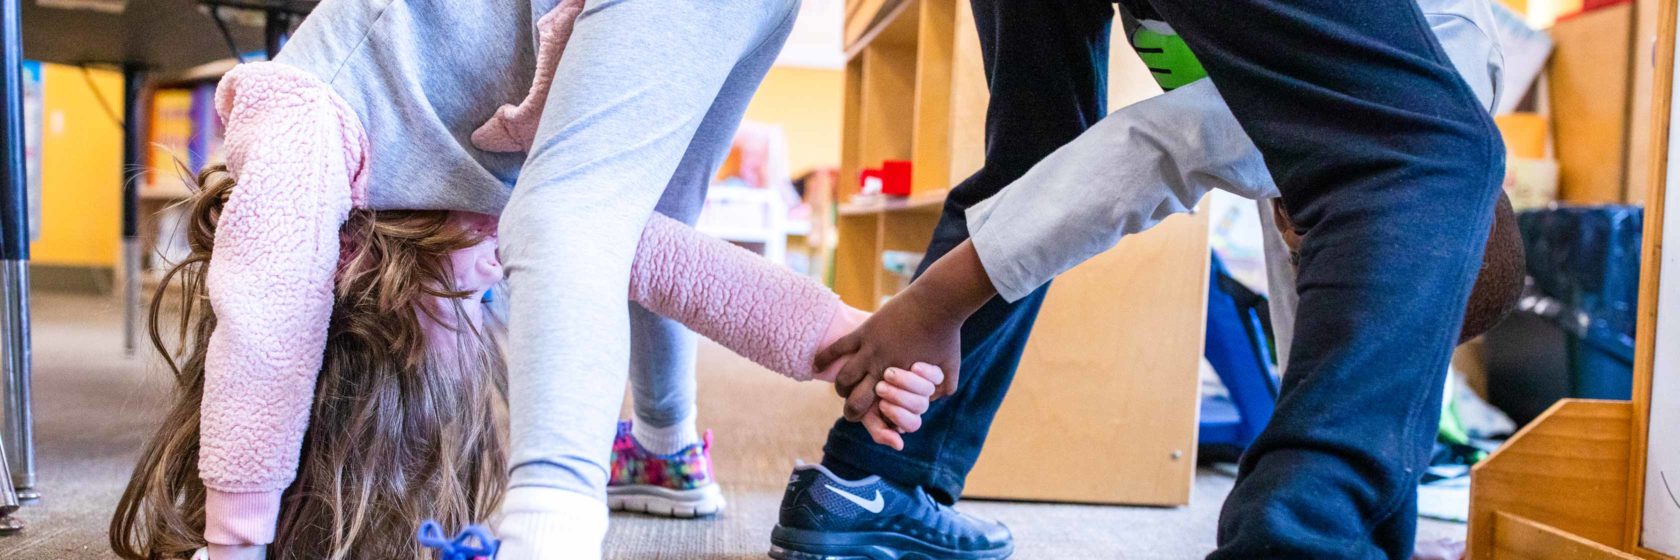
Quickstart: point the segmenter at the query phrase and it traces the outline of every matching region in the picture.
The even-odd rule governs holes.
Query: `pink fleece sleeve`
[[[841,305],[836,295],[813,279],[796,274],[740,247],[703,235],[688,226],[656,213],[645,227],[632,268],[630,298],[654,312],[674,320],[769,369],[801,381],[812,379],[814,358],[825,332]]]
[[[529,92],[519,105],[504,105],[497,110],[492,118],[474,132],[470,138],[475,147],[490,152],[521,152],[528,151],[535,135],[556,71],[557,64],[572,33],[575,21],[584,8],[584,0],[561,0],[556,7],[539,19],[536,25],[538,34],[535,75]]]
[[[293,480],[326,341],[342,225],[354,203],[361,201],[361,179],[365,174],[366,139],[354,114],[324,83],[306,72],[272,62],[239,66],[225,76],[216,93],[216,106],[226,124],[227,166],[239,185],[232,191],[220,217],[207,277],[209,299],[218,321],[209,341],[201,420],[200,475],[208,489],[206,540],[221,545],[272,543],[282,492]]]

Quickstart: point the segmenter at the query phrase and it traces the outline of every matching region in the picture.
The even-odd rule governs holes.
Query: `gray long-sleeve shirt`
[[[1206,79],[1120,109],[1050,156],[996,195],[967,211],[971,238],[987,272],[1000,295],[1010,302],[1025,296],[1054,277],[1116,245],[1126,235],[1148,229],[1174,213],[1187,212],[1210,190],[1221,189],[1259,202],[1273,323],[1280,370],[1288,365],[1296,302],[1295,271],[1268,204],[1279,194],[1259,151],[1233,116],[1211,81]],[[1502,78],[1503,59],[1489,0],[1419,0],[1419,6],[1452,63],[1485,107],[1497,108]]]
[[[999,294],[1010,302],[1025,296],[1058,275],[1116,245],[1123,236],[1147,229],[1174,213],[1188,212],[1209,190],[1220,189],[1258,201],[1279,195],[1261,154],[1225,104],[1211,80],[1205,79],[1115,111],[1077,138],[1045,158],[1015,182],[967,212],[970,235],[985,268]],[[1488,0],[1419,0],[1420,8],[1453,64],[1486,108],[1495,108],[1503,63]]]

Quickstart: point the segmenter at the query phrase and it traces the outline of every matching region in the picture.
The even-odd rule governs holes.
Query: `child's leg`
[[[623,302],[638,238],[661,193],[720,99],[749,95],[763,73],[742,77],[740,62],[780,51],[797,2],[745,3],[621,1],[589,7],[578,20],[555,81],[569,86],[552,91],[530,157],[502,220],[502,240],[511,289],[519,302],[510,315],[509,372],[513,470],[500,533],[506,558],[597,556],[604,531],[607,463],[629,362],[629,319]]]
[[[636,438],[656,454],[673,452],[696,441],[694,358],[696,336],[676,321],[648,311],[638,304],[632,304],[632,327],[633,349],[631,375]],[[659,203],[658,212],[692,227],[703,208],[707,187],[728,152],[747,105],[781,49],[761,49],[741,60],[701,124]]]
[[[631,339],[630,384],[633,396],[634,431],[638,442],[648,450],[658,454],[672,453],[699,441],[695,415],[696,403],[695,363],[696,335],[684,326],[647,310],[639,304],[630,303]]]
[[[696,374],[697,334],[674,319],[666,318],[633,301],[629,304],[632,334],[630,381],[634,421],[631,430],[634,446],[614,441],[613,478],[609,481],[608,498],[612,509],[682,517],[716,514],[727,503],[714,478],[709,446],[694,447],[702,443],[697,423]],[[659,202],[657,214],[692,227],[703,207],[708,181],[728,148],[740,111],[722,111],[717,102],[706,116]],[[721,151],[709,149],[717,144],[725,148]]]
[[[634,428],[637,441],[650,451],[660,454],[672,453],[699,441],[695,415],[696,406],[695,363],[696,335],[678,322],[651,312],[633,301],[630,305],[631,336],[630,386],[633,394]],[[695,222],[703,205],[708,177],[716,165],[715,158],[696,157],[696,150],[691,149],[684,157],[656,208],[658,213],[688,225]],[[708,129],[727,128],[713,123],[715,108],[702,123],[691,146],[710,144],[717,133]]]

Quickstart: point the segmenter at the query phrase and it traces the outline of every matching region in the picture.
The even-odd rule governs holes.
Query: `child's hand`
[[[901,434],[914,432],[921,427],[921,415],[927,411],[931,396],[944,380],[944,372],[936,366],[918,362],[908,370],[889,367],[874,388],[878,400],[862,419],[862,423],[875,442],[903,451],[904,442]]]
[[[917,362],[908,370],[897,368],[886,368],[883,378],[872,387],[878,398],[860,419],[874,441],[902,451],[904,443],[901,434],[917,431],[921,425],[920,415],[926,412],[932,395],[946,379],[942,369],[933,365]],[[862,325],[870,317],[869,313],[842,304],[820,341],[819,348],[825,348]],[[837,374],[849,361],[848,356],[834,360],[814,375],[815,379],[834,383]]]
[[[858,420],[874,409],[877,398],[872,389],[880,378],[880,373],[895,365],[920,361],[937,365],[946,374],[937,396],[954,395],[961,370],[961,329],[965,320],[998,294],[972,242],[967,240],[929,266],[910,286],[886,302],[879,311],[850,334],[842,337],[817,354],[814,365],[824,371],[845,360],[834,380],[837,393],[848,400],[843,412],[848,420]]]
[[[816,348],[822,349],[826,348],[842,337],[852,332],[869,318],[871,314],[842,303],[827,328]],[[844,358],[834,361],[815,373],[812,379],[833,383],[838,373],[847,362]]]
[[[945,375],[940,396],[954,392],[961,361],[960,331],[965,315],[944,312],[941,307],[924,304],[918,294],[926,290],[908,289],[887,302],[860,326],[817,354],[816,363],[823,371],[840,368],[833,381],[838,394],[847,400],[843,413],[847,420],[860,421],[875,407],[876,397],[873,387],[882,379],[882,374],[890,368],[918,362],[935,364]]]

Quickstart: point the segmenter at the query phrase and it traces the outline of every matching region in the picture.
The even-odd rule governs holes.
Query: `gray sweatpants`
[[[678,424],[695,413],[697,393],[695,370],[697,338],[694,333],[676,321],[652,312],[632,301],[629,305],[631,337],[630,383],[636,420],[657,427],[668,427]],[[685,157],[656,207],[656,212],[693,226],[702,210],[709,180],[717,164],[716,158],[701,158],[691,151]],[[731,139],[726,138],[723,143],[726,153]]]
[[[661,202],[696,196],[723,157],[746,106],[785,41],[797,10],[798,0],[723,3],[699,0],[648,2],[606,0],[590,3],[578,20],[559,67],[538,134],[501,220],[502,255],[515,305],[510,312],[509,374],[512,439],[512,485],[553,487],[604,499],[610,449],[630,359],[631,316],[624,304],[632,259],[644,223]],[[691,350],[680,348],[666,356],[648,355],[640,359],[691,362]],[[669,322],[637,320],[660,329],[676,329]]]

